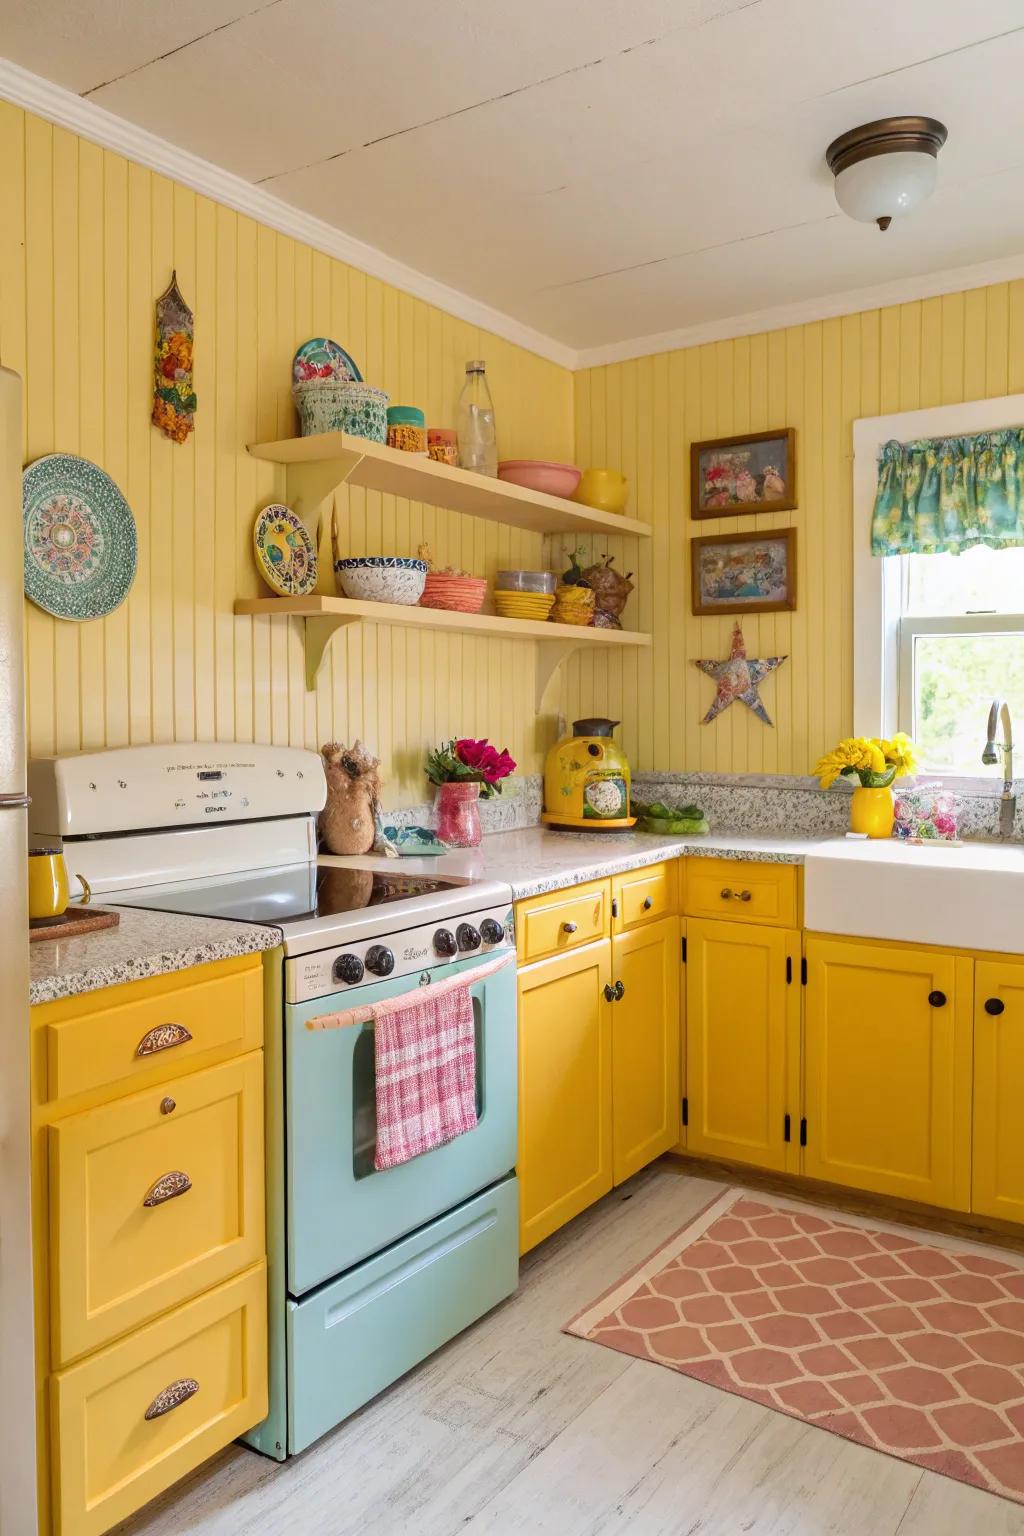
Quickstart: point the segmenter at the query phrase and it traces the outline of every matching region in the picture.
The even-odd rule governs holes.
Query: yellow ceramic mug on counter
[[[58,848],[46,847],[29,848],[28,859],[28,894],[29,916],[32,921],[58,918],[65,912],[69,899],[69,886],[66,866],[62,852]]]

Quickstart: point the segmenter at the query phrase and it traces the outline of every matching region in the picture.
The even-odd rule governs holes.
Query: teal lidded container
[[[404,451],[427,455],[427,440],[425,414],[421,409],[409,406],[390,406],[387,412],[388,433],[387,440],[389,446]]]

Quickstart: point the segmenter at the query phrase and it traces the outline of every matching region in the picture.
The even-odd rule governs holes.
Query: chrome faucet
[[[1000,805],[999,826],[999,836],[1005,838],[1012,835],[1015,817],[1015,796],[1013,792],[1013,750],[1011,717],[1009,708],[1006,702],[997,698],[992,701],[988,718],[986,742],[981,761],[988,766],[997,763],[999,750],[1004,754],[1004,779]],[[1001,719],[1004,737],[1001,742],[996,742],[996,730]]]

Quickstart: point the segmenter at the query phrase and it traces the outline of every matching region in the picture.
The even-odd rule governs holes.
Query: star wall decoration
[[[757,692],[762,681],[786,660],[786,656],[764,659],[748,660],[741,627],[737,621],[733,631],[730,656],[722,661],[696,660],[694,664],[704,673],[715,680],[717,685],[716,695],[702,723],[707,725],[738,699],[745,703],[768,727],[773,724]]]

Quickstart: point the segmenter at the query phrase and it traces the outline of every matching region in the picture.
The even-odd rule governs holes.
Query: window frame
[[[921,634],[936,618],[903,614],[904,580],[903,556],[875,557],[871,552],[871,523],[877,485],[878,449],[890,439],[905,441],[921,437],[958,435],[1024,424],[1024,393],[1006,396],[854,420],[853,427],[853,512],[852,525],[854,590],[853,613],[853,727],[855,735],[893,735],[907,714],[907,703],[901,708],[901,656],[911,624]],[[953,632],[951,626],[962,624],[961,633],[1010,629],[1008,621],[1023,616],[987,613],[937,618],[940,632]],[[927,770],[928,777],[955,781],[960,786],[991,792],[996,788],[991,777],[941,774]]]
[[[898,621],[897,660],[897,727],[912,737],[915,733],[914,645],[918,636],[970,636],[990,634],[1024,634],[1024,613],[972,613],[957,615],[929,615],[903,614]],[[979,760],[984,723],[979,716]],[[943,776],[942,771],[925,768],[929,775]],[[978,775],[986,783],[992,777]]]

